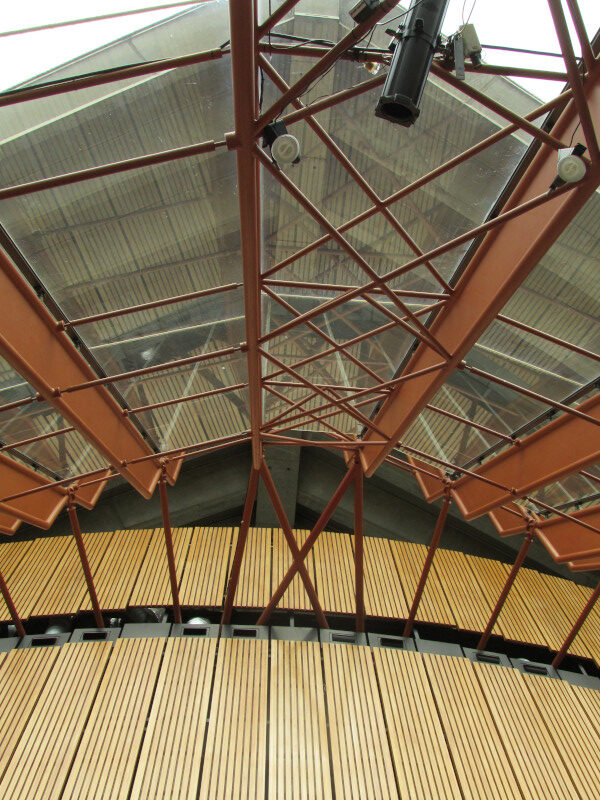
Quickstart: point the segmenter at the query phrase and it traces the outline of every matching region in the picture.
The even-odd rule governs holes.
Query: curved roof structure
[[[270,495],[300,574],[308,578],[302,562],[347,488],[356,491],[356,533],[361,531],[362,480],[386,463],[413,474],[427,499],[453,502],[467,520],[489,514],[501,534],[523,536],[522,554],[535,536],[557,562],[586,571],[600,566],[600,438],[598,296],[595,278],[598,263],[600,83],[594,20],[583,17],[576,2],[547,2],[559,49],[555,69],[509,66],[491,64],[495,50],[484,50],[485,61],[457,77],[448,47],[434,59],[416,125],[404,130],[373,115],[390,59],[386,29],[403,18],[404,9],[385,0],[356,24],[350,15],[353,2],[210,2],[197,3],[1,94],[0,271],[5,310],[0,320],[0,529],[10,536],[22,521],[47,529],[66,506],[77,529],[75,507],[93,507],[107,482],[121,477],[146,499],[159,487],[168,530],[167,482],[174,485],[188,458],[250,441],[252,469],[241,531],[248,527],[260,475]],[[265,447],[320,446],[343,455],[348,473],[300,551],[263,458]],[[278,165],[263,142],[264,130],[273,121],[284,123],[300,144],[300,163]],[[557,150],[583,146],[586,176],[575,184],[556,185]],[[542,103],[519,82],[531,78],[553,83],[554,97]]]

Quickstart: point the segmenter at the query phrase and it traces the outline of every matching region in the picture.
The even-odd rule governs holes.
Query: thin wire
[[[481,44],[482,49],[491,49],[503,51],[507,51],[535,55],[539,55],[563,59],[563,55],[559,53],[555,53],[547,51],[543,51],[497,45]]]
[[[581,121],[579,121],[575,129],[574,130],[569,143],[569,147],[571,147],[572,144],[575,136],[581,124]]]
[[[179,2],[166,3],[154,6],[107,14],[90,17],[45,24],[26,28],[0,32],[0,38],[37,32],[88,23],[107,20],[157,11],[186,6],[199,5],[209,0],[182,0]]]
[[[473,4],[471,8],[471,10],[468,16],[466,23],[463,24],[468,24],[472,15],[474,10],[477,3],[477,0],[473,0]],[[464,4],[463,6],[463,11],[464,9]],[[466,0],[465,0],[465,4],[466,4]]]
[[[376,23],[376,26],[380,26],[389,25],[390,23],[402,18],[409,14],[412,10],[421,4],[425,0],[418,0],[413,4],[404,12],[394,17],[384,21]]]

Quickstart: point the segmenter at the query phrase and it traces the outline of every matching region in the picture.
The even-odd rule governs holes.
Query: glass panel
[[[532,497],[565,512],[573,512],[579,509],[598,504],[600,497],[600,468],[597,464],[583,471],[591,476],[595,476],[596,480],[583,474],[576,473],[568,476],[559,482],[551,484],[532,493]]]
[[[152,437],[156,439],[162,450],[189,445],[244,431],[249,427],[248,394],[246,388],[228,392],[224,392],[174,405],[168,405],[139,412],[135,415]],[[137,408],[225,388],[247,382],[246,359],[241,355],[235,358],[220,358],[116,383],[117,387],[132,407]]]
[[[59,27],[3,38],[2,55],[2,89],[25,83],[31,86],[122,66],[172,57],[218,47],[228,38],[229,24],[227,0],[211,0],[190,8],[185,6],[65,27]],[[3,16],[3,30],[17,30],[71,20],[82,19],[149,6],[158,6],[160,2],[118,2],[111,4],[97,0],[81,3],[58,0],[50,4],[37,4],[33,15],[30,2],[12,5]]]
[[[457,369],[431,402],[432,405],[508,435],[523,421],[547,410],[547,406],[530,399],[514,391],[481,378]],[[426,409],[410,429],[405,439],[406,443],[425,452],[441,457],[461,467],[497,441],[496,437]]]
[[[5,450],[8,456],[22,460],[28,467],[38,468],[49,478],[60,479],[83,472],[100,468],[107,465],[103,458],[76,432],[71,431],[27,444],[20,445],[17,450]],[[60,414],[53,409],[47,402],[35,402],[0,412],[0,442],[4,445],[15,444],[70,427]],[[4,361],[0,359],[0,405],[35,396],[33,389]]]

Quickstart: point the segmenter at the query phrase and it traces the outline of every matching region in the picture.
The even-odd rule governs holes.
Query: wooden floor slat
[[[588,651],[599,667],[600,665],[600,601],[597,601],[580,630],[579,634],[574,644],[576,653],[581,641],[586,651]],[[576,586],[577,590],[580,592],[581,598],[579,611],[572,621],[573,624],[587,603],[593,590],[588,587],[580,586]]]
[[[0,779],[1,779],[17,745],[60,650],[56,647],[48,648],[14,649],[4,657],[0,667]]]
[[[151,530],[127,530],[115,531],[98,566],[93,572],[96,590],[101,608],[109,610],[118,610],[127,608],[136,581],[150,542]],[[82,601],[81,610],[91,610],[91,602],[87,594]]]
[[[43,597],[45,589],[55,573],[69,546],[71,538],[67,536],[59,537],[45,537],[34,540],[25,552],[18,568],[14,571],[10,581],[10,589],[12,598],[20,617],[24,620],[28,618],[39,599]]]
[[[552,740],[582,800],[597,800],[600,796],[600,735],[587,715],[583,713],[574,687],[563,681],[539,676],[523,675],[524,681],[545,723],[547,734]]]
[[[92,608],[77,549],[72,536],[44,537],[28,542],[9,542],[0,544],[0,565],[21,618],[69,615]],[[125,609],[129,606],[171,606],[172,598],[162,529],[84,533],[84,541],[101,607],[107,612]],[[499,561],[438,548],[417,613],[417,621],[455,626],[474,633],[484,630],[508,576],[511,566]],[[559,650],[592,590],[565,579],[522,567],[492,633],[507,639]],[[226,527],[174,528],[173,536],[181,605],[214,609],[222,608],[230,567],[239,529]],[[366,615],[397,620],[407,619],[427,551],[424,545],[375,537],[364,537],[364,583]],[[321,534],[305,561],[323,609],[330,614],[355,614],[354,536],[326,531]],[[292,560],[281,529],[250,528],[234,605],[239,608],[264,608]],[[600,603],[595,607],[569,650],[575,655],[594,659],[600,667]],[[286,610],[311,611],[311,605],[300,578],[297,574],[278,606]],[[0,598],[0,621],[9,621],[8,609]],[[295,530],[297,544],[302,545],[309,531]]]
[[[60,797],[101,678],[110,654],[112,645],[108,642],[90,642],[63,645],[22,734],[13,756],[0,783],[0,797],[12,800],[56,800]]]
[[[438,716],[432,691],[429,684],[422,656],[417,653],[378,648],[372,651],[381,690],[382,700],[401,800],[461,800],[461,794],[441,723]]]
[[[236,538],[238,529],[229,527],[197,527],[193,530],[180,584],[180,603],[184,606],[218,607],[223,605],[232,540]]]
[[[267,712],[268,672],[268,640],[225,639],[220,641],[199,796],[199,800],[265,800],[266,782]]]
[[[7,542],[0,544],[0,570],[12,595],[13,582],[12,577],[21,570],[21,564],[26,553],[32,544],[32,541],[23,541],[19,542]],[[0,597],[0,621],[6,621],[10,619],[10,615],[7,607],[2,597]]]
[[[87,586],[79,553],[74,537],[67,537],[67,544],[60,558],[48,567],[50,575],[48,582],[30,609],[30,616],[72,615],[77,613],[88,594]],[[101,534],[86,534],[83,538],[87,556],[90,565],[99,563],[104,555],[111,537]]]
[[[170,797],[179,800],[196,800],[200,776],[200,770],[216,651],[216,639],[208,639],[177,637],[168,640],[136,773],[130,800],[165,800]]]
[[[234,604],[240,607],[264,608],[267,604],[271,597],[272,549],[272,528],[249,528]],[[233,549],[235,550],[237,534],[234,538]]]
[[[109,663],[100,686],[61,800],[124,800],[128,798],[140,746],[165,643],[165,638],[118,639],[113,646]]]
[[[546,729],[541,715],[529,691],[521,673],[515,669],[495,667],[487,664],[475,663],[473,668],[481,686],[492,716],[524,796],[531,800],[546,800],[550,797],[556,797],[562,800],[577,800],[578,794],[565,768],[558,751]]]
[[[371,616],[406,619],[409,611],[398,573],[391,555],[390,545],[392,544],[389,540],[373,537],[364,537],[364,598],[366,615]]]
[[[331,776],[328,751],[326,717],[319,643],[278,641],[272,640],[271,647],[270,714],[269,729],[269,800],[286,800],[293,797],[302,800],[332,800]]]
[[[375,798],[385,800],[398,797],[392,762],[370,649],[366,647],[334,644],[322,644],[327,704],[329,720],[335,795],[336,800],[353,800],[357,798]]]
[[[464,800],[480,800],[487,798],[498,800],[523,800],[523,796],[513,772],[498,731],[492,720],[483,692],[477,680],[472,663],[465,659],[439,655],[423,655],[424,662],[455,768]]]
[[[438,549],[435,555],[434,564],[436,572],[444,589],[453,615],[459,628],[464,630],[480,632],[485,630],[493,608],[493,604],[483,593],[475,575],[469,565],[466,555],[462,552],[443,549]]]
[[[511,590],[504,605],[493,631],[497,635],[504,636],[506,639],[545,645],[546,641],[538,625],[518,592]],[[500,596],[510,572],[510,566],[496,560],[475,556],[465,555],[467,563],[475,576],[488,605],[493,609]]]
[[[390,545],[395,564],[399,574],[403,590],[409,610],[412,604],[421,575],[428,549],[424,545],[398,541],[392,541]],[[441,624],[455,626],[456,622],[437,573],[434,559],[417,611],[416,619]]]
[[[558,597],[551,584],[544,580],[545,576],[534,570],[521,567],[513,589],[521,595],[526,606],[535,619],[537,626],[541,630],[543,637],[549,648],[555,651],[559,650],[572,626],[566,613],[562,608]]]
[[[152,530],[149,546],[143,561],[129,601],[129,606],[168,606],[173,604],[165,540],[163,528]],[[178,585],[180,585],[191,537],[192,528],[172,528],[173,547]]]
[[[348,614],[355,614],[355,581],[353,543],[353,537],[348,534],[324,531],[320,534],[313,549],[316,584],[318,597],[325,612],[330,612]]]

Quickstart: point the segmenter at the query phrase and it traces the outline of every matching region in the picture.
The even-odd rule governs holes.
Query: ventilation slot
[[[106,641],[108,633],[104,630],[99,630],[97,631],[85,631],[82,635],[82,641]]]
[[[232,636],[238,638],[257,638],[257,630],[252,628],[232,628]]]
[[[484,663],[493,664],[500,664],[501,662],[499,656],[491,654],[478,652],[475,656],[476,661]]]
[[[207,636],[207,628],[195,627],[185,627],[183,631],[182,635],[189,637],[203,637]]]

